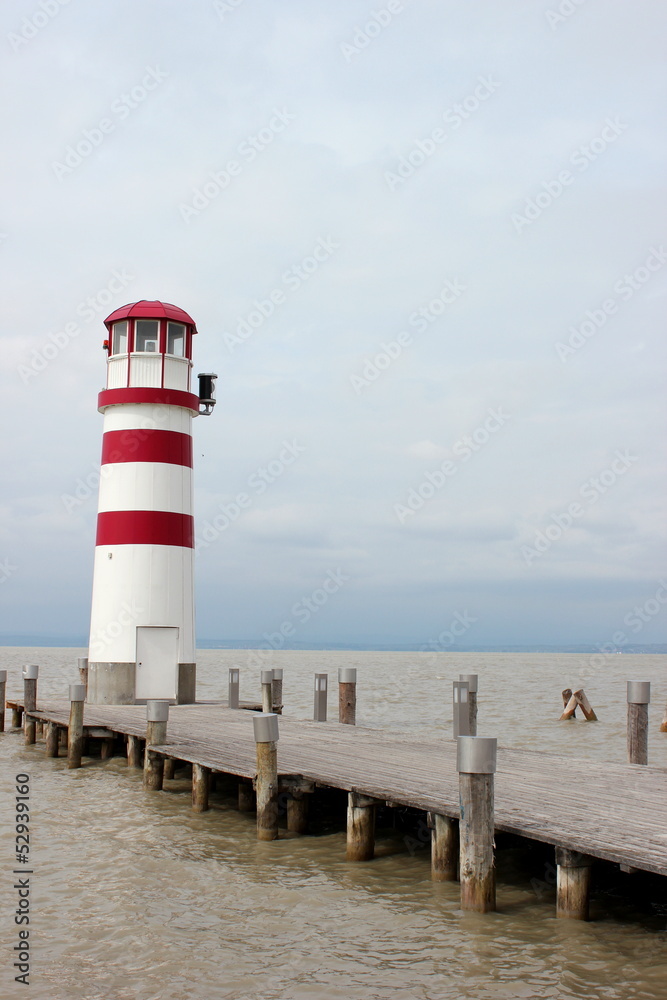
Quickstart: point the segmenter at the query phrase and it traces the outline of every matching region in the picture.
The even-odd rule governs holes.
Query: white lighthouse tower
[[[157,698],[183,703],[194,702],[196,681],[193,570],[194,557],[192,417],[212,412],[214,374],[199,374],[199,396],[191,392],[192,344],[196,328],[193,319],[181,309],[168,303],[145,300],[118,308],[104,321],[109,333],[106,389],[99,394],[98,408],[104,415],[103,439],[89,647],[88,702],[125,705]]]

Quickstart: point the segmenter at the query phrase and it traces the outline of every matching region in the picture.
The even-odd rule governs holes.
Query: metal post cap
[[[357,680],[357,668],[339,668],[338,673],[338,683],[352,683],[356,684]]]
[[[268,684],[273,682],[274,676],[274,671],[270,669],[268,670],[261,670],[261,684]]]
[[[69,698],[70,702],[84,702],[86,697],[86,687],[82,684],[69,684]]]
[[[149,700],[147,703],[147,722],[164,722],[168,721],[169,715],[169,702],[164,700]]]
[[[5,670],[0,670],[0,683],[6,682],[7,678],[7,671]]]
[[[273,668],[273,680],[283,680],[283,668]]]
[[[627,681],[627,702],[630,704],[649,704],[650,700],[650,682],[646,681]]]
[[[88,667],[89,662],[88,657],[77,657],[77,664],[79,669],[84,669]]]
[[[497,738],[466,736],[458,736],[457,741],[457,769],[459,773],[486,774],[491,774],[496,772],[497,746]]]
[[[467,682],[469,692],[475,693],[478,689],[478,674],[459,674],[459,681],[463,682]]]
[[[278,716],[274,713],[264,713],[253,716],[253,725],[255,742],[262,743],[276,742],[279,738]]]
[[[39,672],[39,665],[25,665],[22,670],[23,679],[37,679]]]

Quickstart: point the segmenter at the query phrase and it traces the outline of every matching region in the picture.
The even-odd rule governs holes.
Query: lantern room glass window
[[[127,353],[128,322],[127,321],[118,322],[113,325],[112,344],[112,349],[111,353],[114,355]]]
[[[169,322],[167,325],[167,349],[166,353],[174,356],[185,357],[185,326],[177,323]]]
[[[134,352],[149,352],[154,353],[159,351],[159,328],[158,321],[146,320],[136,320]]]

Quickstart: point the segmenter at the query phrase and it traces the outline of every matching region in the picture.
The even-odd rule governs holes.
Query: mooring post
[[[59,756],[59,727],[55,722],[47,721],[46,728],[45,748],[47,757],[56,758]]]
[[[328,680],[328,674],[324,673],[316,673],[314,676],[314,721],[321,722],[326,722],[327,718]]]
[[[356,725],[356,695],[357,673],[356,668],[339,668],[338,673],[339,697],[339,722],[345,724]]]
[[[5,732],[5,720],[6,698],[6,692],[7,670],[0,670],[0,732]]]
[[[592,858],[587,855],[578,853],[564,848],[556,847],[557,881],[557,918],[567,918],[587,921],[589,917],[589,910]]]
[[[347,821],[346,856],[348,861],[366,861],[374,858],[376,800],[358,793],[351,791],[348,794]]]
[[[459,825],[456,819],[439,814],[429,814],[429,825],[431,829],[431,876],[433,881],[456,881],[458,873],[459,853]]]
[[[231,709],[239,709],[239,681],[240,673],[239,668],[235,667],[229,669],[228,692],[228,707]]]
[[[627,743],[628,763],[646,765],[648,761],[648,707],[650,700],[650,682],[644,681],[627,681]]]
[[[148,700],[147,705],[147,720],[146,749],[144,757],[143,788],[150,791],[161,790],[163,786],[164,766],[164,757],[159,753],[149,749],[149,744],[160,745],[166,743],[169,711],[169,702],[164,700]]]
[[[261,696],[262,712],[266,714],[271,714],[273,698],[272,690],[273,682],[273,669],[263,669],[261,672]]]
[[[80,768],[83,750],[83,731],[84,703],[86,695],[85,684],[71,684],[69,688],[70,712],[67,733],[68,742],[67,747],[68,769]]]
[[[142,741],[140,737],[130,734],[127,738],[127,763],[128,767],[139,769],[143,768],[142,755]]]
[[[470,736],[469,688],[467,681],[453,681],[453,698],[452,702],[453,714],[453,737],[464,736]]]
[[[193,763],[192,768],[192,809],[196,812],[202,812],[209,810],[209,797],[211,770],[197,763]]]
[[[79,676],[79,682],[84,685],[87,693],[88,675],[88,665],[89,661],[87,657],[77,657],[77,664]]]
[[[252,812],[255,808],[255,794],[252,782],[246,779],[242,779],[238,785],[238,810],[241,812]]]
[[[274,712],[253,716],[254,737],[256,742],[257,768],[256,788],[257,828],[257,839],[264,841],[276,840],[278,836],[278,806],[277,743],[279,736],[278,717]]]
[[[497,742],[496,738],[459,736],[457,748],[457,767],[459,774],[460,816],[460,873],[462,909],[478,912],[487,912],[496,910],[496,897],[494,851],[494,775],[496,770]]]
[[[663,716],[663,720],[660,727],[660,732],[667,732],[667,708],[666,706],[665,711]]]
[[[278,714],[282,714],[283,702],[283,668],[273,668],[272,696],[272,711]]]
[[[39,670],[38,665],[27,665],[23,667],[22,673],[24,684],[24,737],[26,745],[33,745],[36,741],[36,720],[28,713],[36,711],[37,695],[37,681]]]
[[[477,736],[477,725],[478,703],[477,699],[478,691],[478,674],[459,674],[459,681],[468,684],[468,703],[469,725],[469,731],[468,735]]]

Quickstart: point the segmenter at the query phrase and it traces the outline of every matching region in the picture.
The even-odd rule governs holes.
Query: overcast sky
[[[0,537],[2,632],[87,634],[102,423],[95,400],[105,378],[104,317],[119,305],[147,297],[175,302],[196,319],[195,370],[218,372],[218,404],[212,416],[195,420],[198,637],[260,638],[292,625],[296,641],[482,643],[665,642],[664,442],[664,333],[667,283],[665,13],[660,3],[382,0],[227,0],[183,4],[180,0],[15,0],[0,9],[4,82],[1,234],[3,473]]]

